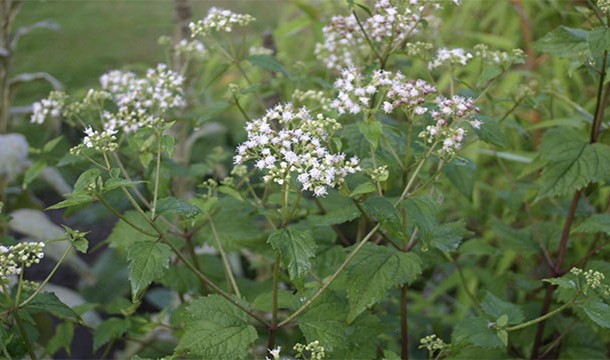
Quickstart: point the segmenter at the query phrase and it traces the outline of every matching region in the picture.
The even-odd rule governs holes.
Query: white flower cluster
[[[316,340],[306,345],[298,343],[292,349],[296,351],[295,358],[301,358],[306,359],[306,355],[305,352],[310,352],[310,356],[309,359],[314,360],[321,360],[325,358],[325,348],[320,344],[318,340]]]
[[[585,295],[587,288],[600,291],[604,296],[610,296],[610,287],[604,283],[605,277],[603,273],[591,269],[586,271],[579,268],[573,268],[569,271],[574,275],[584,277],[586,286],[587,287],[584,289]]]
[[[473,58],[472,54],[461,48],[447,49],[449,48],[439,48],[437,52],[436,56],[433,60],[428,63],[428,67],[430,70],[446,65],[452,65],[450,66],[459,65],[464,66]]]
[[[433,334],[425,337],[420,340],[420,344],[419,348],[425,348],[430,352],[432,353],[439,350],[443,350],[447,345],[443,340],[437,337],[437,335]]]
[[[163,121],[163,117],[169,110],[184,107],[186,102],[183,96],[183,88],[184,78],[164,64],[160,64],[155,68],[149,69],[144,77],[138,77],[135,73],[116,70],[108,72],[100,77],[101,91],[89,91],[87,98],[91,93],[92,100],[110,99],[116,106],[116,112],[104,111],[102,115],[103,129],[99,131],[89,127],[85,129],[85,136],[82,144],[72,149],[71,152],[77,154],[85,147],[103,151],[115,151],[118,147],[115,136],[120,129],[127,133],[134,132],[141,128],[151,127]]]
[[[272,357],[273,358],[265,357],[266,360],[280,360],[281,358],[280,356],[281,346],[278,346],[272,350],[268,350],[269,353]]]
[[[292,102],[300,104],[313,103],[322,110],[326,112],[331,110],[331,99],[325,96],[324,92],[320,91],[313,90],[309,90],[303,91],[298,89],[293,92],[292,97]]]
[[[114,130],[120,128],[126,132],[134,132],[140,128],[154,125],[163,114],[171,109],[184,107],[186,103],[183,94],[182,86],[184,81],[183,77],[170,69],[164,64],[159,64],[156,68],[148,70],[145,77],[137,77],[134,73],[115,70],[105,74],[100,79],[102,89],[110,93],[112,99],[116,104],[119,110],[114,114],[105,111],[103,115],[105,121],[104,130]]]
[[[597,3],[597,5],[602,12],[606,14],[609,14],[610,12],[610,0],[598,0]]]
[[[197,22],[188,24],[193,37],[201,35],[206,35],[213,31],[231,32],[234,26],[245,26],[256,19],[248,14],[238,14],[229,10],[213,7],[209,9],[207,16],[203,19]]]
[[[401,1],[394,5],[388,0],[378,0],[374,7],[372,16],[361,22],[362,30],[354,15],[344,16],[334,16],[328,25],[323,28],[324,42],[316,45],[315,53],[318,59],[324,62],[328,69],[338,71],[346,67],[355,66],[357,57],[364,58],[370,54],[371,50],[362,29],[376,46],[385,43],[382,47],[393,48],[406,41],[419,31],[419,27],[425,19],[431,16],[430,8],[439,9],[439,4],[433,1],[425,0],[419,0]]]
[[[0,245],[0,280],[3,280],[12,275],[20,275],[22,268],[24,268],[39,263],[44,256],[43,248],[46,245],[42,242],[26,242],[7,247]]]
[[[249,48],[249,54],[252,55],[273,55],[273,50],[262,46],[253,46]]]
[[[432,118],[436,124],[427,126],[425,130],[418,135],[423,138],[429,143],[439,142],[443,145],[440,149],[440,155],[453,155],[456,150],[460,149],[466,133],[466,129],[458,127],[462,121],[470,122],[471,126],[478,129],[482,123],[478,120],[472,117],[479,112],[479,108],[474,105],[473,99],[455,95],[451,98],[437,97],[435,101],[438,109],[431,112]]]
[[[426,100],[428,95],[436,92],[436,88],[423,80],[407,81],[404,75],[399,72],[392,72],[381,70],[375,71],[367,83],[362,74],[354,68],[342,69],[341,76],[335,82],[335,86],[339,91],[337,98],[330,105],[341,114],[349,113],[356,114],[371,108],[371,102],[373,95],[384,90],[386,101],[383,102],[383,110],[388,114],[398,107],[405,106],[409,110],[413,110],[415,113],[420,115],[426,112],[425,108],[421,106]]]
[[[246,124],[247,140],[238,146],[237,153],[234,157],[234,164],[240,165],[249,160],[254,160],[256,169],[263,170],[267,173],[263,178],[267,182],[273,182],[282,185],[290,181],[291,176],[295,175],[303,190],[313,192],[316,197],[327,195],[327,189],[340,185],[348,174],[356,172],[360,170],[358,158],[353,157],[347,161],[344,153],[332,154],[324,144],[335,130],[340,129],[340,124],[335,120],[319,115],[312,117],[308,109],[303,107],[295,111],[293,104],[288,103],[283,105],[279,105],[267,111],[266,115],[259,119],[254,120]],[[274,129],[276,123],[283,128],[278,130]]]
[[[43,124],[46,119],[50,117],[53,118],[58,118],[61,116],[63,107],[65,106],[65,102],[67,97],[65,93],[58,91],[52,91],[47,98],[39,101],[32,104],[32,113],[30,121],[37,124]]]
[[[116,141],[117,140],[116,135],[118,130],[112,128],[108,128],[100,132],[100,131],[95,130],[91,127],[87,127],[84,131],[85,132],[85,136],[82,141],[82,144],[70,149],[70,152],[75,155],[80,153],[84,147],[91,148],[97,151],[108,151],[112,152],[118,149],[118,145]]]
[[[203,43],[197,40],[192,40],[190,41],[186,39],[181,39],[174,47],[174,51],[179,54],[187,55],[197,57],[202,57],[206,54],[206,49]]]
[[[474,47],[474,56],[481,59],[485,64],[495,65],[499,65],[503,67],[509,66],[515,63],[523,62],[524,56],[523,50],[519,49],[515,49],[510,53],[502,51],[494,50],[490,50],[488,46],[484,44],[479,44]]]

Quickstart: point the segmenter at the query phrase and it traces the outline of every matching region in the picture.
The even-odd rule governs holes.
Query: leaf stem
[[[72,247],[71,243],[66,249],[54,267],[51,271],[43,281],[28,298],[18,305],[18,308],[22,308],[32,301],[50,280],[54,275],[57,271],[69,252]]]
[[[209,221],[212,231],[214,240],[220,254],[227,277],[231,285],[236,296],[240,298],[242,297],[231,268],[221,242],[213,220],[211,216],[209,216]]]
[[[288,317],[279,323],[277,326],[279,328],[287,324],[306,310],[317,298],[321,296],[324,291],[328,288],[345,269],[347,266],[362,248],[367,241],[370,240],[375,233],[380,227],[380,223],[374,226],[356,247],[348,256],[338,269],[331,276],[317,292],[304,304],[292,314]]]
[[[562,305],[554,310],[547,313],[539,317],[523,323],[509,327],[504,330],[508,331],[515,331],[523,329],[532,325],[534,325],[543,321],[559,313],[568,307],[574,304],[578,296],[571,301]]]
[[[151,220],[154,221],[155,217],[159,188],[160,176],[161,154],[161,135],[157,129],[155,132],[157,143],[156,169],[155,176],[153,196],[153,200],[151,205]]]

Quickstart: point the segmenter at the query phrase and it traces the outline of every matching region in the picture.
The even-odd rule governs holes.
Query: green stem
[[[358,25],[364,36],[366,41],[373,51],[375,55],[379,60],[383,68],[384,64],[385,66],[385,61],[372,42],[370,38],[364,28],[355,10],[352,10],[352,13],[357,22]]]
[[[18,308],[22,308],[32,301],[50,280],[54,275],[57,271],[65,259],[69,252],[69,251],[73,246],[69,245],[64,252],[54,267],[44,280],[28,298],[18,305]]]
[[[96,194],[96,199],[105,207],[121,220],[143,234],[153,237],[157,237],[157,235],[149,232],[146,230],[135,224],[128,219],[122,214],[113,207],[107,202],[105,200],[102,196]]]
[[[234,299],[233,300],[232,296],[223,290],[215,284],[204,274],[196,268],[193,264],[188,261],[176,246],[169,241],[164,241],[164,243],[168,245],[180,260],[183,263],[197,276],[207,284],[211,288],[228,301],[235,306],[246,313],[254,319],[266,326],[268,326],[267,322],[247,308]]]
[[[365,243],[372,238],[376,231],[380,228],[380,224],[376,224],[369,232],[364,238],[348,256],[344,262],[341,265],[316,293],[304,304],[292,314],[277,325],[278,328],[283,326],[287,324],[306,310],[313,302],[319,298],[322,294],[336,279],[345,269],[347,266],[363,247]]]
[[[269,328],[270,334],[267,348],[270,350],[275,347],[275,341],[277,333],[278,327],[278,305],[279,283],[280,267],[281,255],[279,251],[277,251],[274,267],[273,274],[273,288],[272,311],[272,322]]]
[[[160,176],[161,154],[161,135],[157,130],[156,135],[157,145],[156,168],[154,185],[153,198],[151,209],[151,215],[150,217],[153,222],[155,218],[159,188]]]
[[[395,203],[395,206],[401,202],[408,194],[408,193],[415,181],[424,164],[433,151],[436,145],[436,143],[434,143],[427,152],[417,166],[406,185],[402,193]]]
[[[238,287],[231,268],[229,263],[225,252],[220,241],[214,222],[211,216],[209,216],[209,221],[212,231],[214,240],[221,257],[225,271],[227,277],[231,285],[236,296],[240,298],[242,297],[240,291]]]
[[[531,320],[524,323],[512,326],[505,329],[507,331],[516,331],[544,321],[549,318],[559,313],[568,307],[574,304],[578,296],[571,301],[561,306],[556,309],[545,314],[537,318]]]

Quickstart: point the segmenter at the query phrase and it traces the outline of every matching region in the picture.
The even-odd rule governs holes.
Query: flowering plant
[[[255,16],[213,6],[199,21],[178,16],[177,38],[164,37],[158,42],[167,48],[167,62],[149,67],[111,70],[101,75],[97,85],[80,92],[55,91],[33,103],[27,116],[15,116],[9,129],[26,133],[0,135],[4,158],[0,164],[0,286],[0,350],[6,358],[67,356],[83,332],[92,336],[91,356],[116,358],[295,359],[387,359],[415,357],[444,358],[569,357],[582,350],[591,358],[606,356],[610,308],[607,253],[610,148],[604,143],[606,98],[610,92],[606,77],[610,39],[607,0],[578,10],[588,28],[559,27],[535,42],[514,40],[512,25],[531,35],[528,18],[505,19],[508,8],[524,16],[540,9],[538,4],[379,0],[366,3],[293,2],[276,30],[258,40]],[[506,31],[495,36],[457,20],[472,13],[481,8],[493,21],[506,22]],[[546,66],[570,66],[570,74],[546,85]],[[23,205],[22,198],[36,195],[41,189],[54,188],[60,195]],[[54,282],[60,271],[72,271],[79,280],[69,287]],[[46,136],[43,145],[29,146],[32,128]],[[51,265],[41,280],[31,275],[44,264]],[[94,254],[95,259],[84,261],[76,252]],[[71,227],[54,225],[61,215]],[[572,83],[583,88],[578,93],[568,91]],[[551,54],[536,59],[535,50]],[[587,94],[598,91],[593,102]]]

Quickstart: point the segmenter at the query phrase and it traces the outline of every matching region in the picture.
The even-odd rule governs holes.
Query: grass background
[[[109,70],[135,64],[150,66],[164,61],[164,52],[158,41],[159,36],[173,34],[173,0],[74,0],[40,1],[31,0],[24,2],[22,9],[16,20],[15,29],[45,20],[55,21],[61,28],[58,32],[44,29],[35,30],[21,39],[13,61],[13,74],[35,72],[47,72],[61,81],[69,93],[95,85],[100,75]],[[258,19],[250,28],[257,33],[272,29],[276,26],[281,8],[286,5],[287,1],[236,0],[232,1],[191,1],[194,20],[204,17],[209,7],[218,6],[252,14]],[[26,105],[38,99],[45,97],[52,88],[49,84],[41,82],[20,85],[14,96],[14,105]]]

